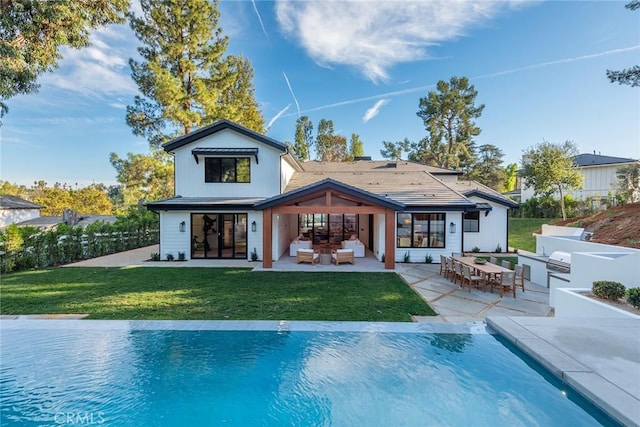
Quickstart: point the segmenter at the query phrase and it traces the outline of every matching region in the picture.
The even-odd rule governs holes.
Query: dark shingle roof
[[[624,158],[609,156],[598,155],[594,154],[585,153],[574,156],[573,160],[575,165],[581,167],[604,165],[612,164],[627,163],[632,163],[636,161],[636,160],[629,158]]]
[[[0,195],[0,208],[5,209],[41,209],[44,207],[37,204],[19,197],[10,195]]]
[[[145,203],[149,210],[179,210],[187,208],[192,209],[234,209],[239,208],[252,209],[255,203],[262,201],[265,198],[227,198],[205,197],[184,197],[179,196],[157,201]]]

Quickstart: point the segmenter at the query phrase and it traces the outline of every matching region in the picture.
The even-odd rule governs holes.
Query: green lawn
[[[541,229],[542,224],[551,224],[559,220],[558,219],[542,218],[509,218],[509,231],[508,242],[509,246],[513,248],[527,250],[525,251],[535,252],[536,246],[536,241],[532,233]]]
[[[218,268],[139,268],[56,268],[15,273],[3,276],[0,286],[0,313],[5,314],[57,314],[68,313],[87,314],[94,319],[168,319],[301,320],[354,321],[411,321],[411,315],[435,315],[432,309],[395,273],[256,272],[246,269]]]

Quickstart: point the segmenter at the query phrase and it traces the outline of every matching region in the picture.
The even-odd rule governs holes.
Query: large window
[[[300,214],[298,224],[298,234],[312,239],[314,244],[331,244],[338,245],[342,240],[347,240],[353,235],[358,235],[358,216],[355,214]]]
[[[477,212],[467,212],[463,214],[463,232],[479,232],[480,212],[476,211]]]
[[[210,183],[215,183],[219,182],[226,183],[250,183],[250,158],[205,158],[205,182]]]
[[[418,213],[414,214],[408,213],[399,213],[397,216],[397,247],[402,248],[445,248],[445,213]]]

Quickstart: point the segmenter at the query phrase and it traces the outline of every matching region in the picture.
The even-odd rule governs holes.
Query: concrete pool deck
[[[548,289],[526,282],[525,292],[517,291],[515,299],[509,296],[501,298],[495,294],[474,289],[469,293],[438,274],[439,264],[407,264],[397,263],[396,272],[438,312],[438,316],[414,318],[415,322],[448,324],[452,326],[486,321],[487,326],[501,335],[623,425],[640,427],[640,319],[628,319],[555,318],[548,304]],[[202,267],[237,267],[254,268],[256,264],[241,260],[216,261],[206,260],[196,260],[179,263],[160,262],[144,263],[152,252],[159,252],[155,246],[71,264],[68,266],[107,267],[141,266]],[[352,271],[346,268],[342,271]]]

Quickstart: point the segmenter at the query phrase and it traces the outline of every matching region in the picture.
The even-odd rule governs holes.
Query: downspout
[[[461,244],[460,253],[464,255],[464,213],[467,211],[463,211],[463,212],[461,215]]]

